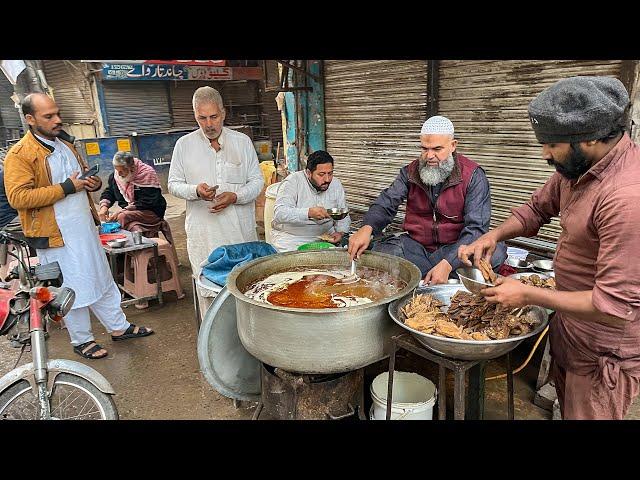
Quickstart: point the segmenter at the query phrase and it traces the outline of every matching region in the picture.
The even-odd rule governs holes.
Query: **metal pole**
[[[37,61],[31,60],[24,60],[26,67],[18,76],[14,88],[15,95],[19,104],[21,104],[24,98],[31,93],[44,93],[45,89],[37,73],[38,67]],[[22,108],[18,108],[24,132],[26,133],[29,129],[29,126],[22,112]]]

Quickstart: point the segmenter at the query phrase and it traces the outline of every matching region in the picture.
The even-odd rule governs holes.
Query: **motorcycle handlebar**
[[[6,231],[4,230],[0,230],[0,244],[2,244],[6,245],[10,243],[14,243],[23,246],[28,246],[27,242],[21,239],[15,237]]]

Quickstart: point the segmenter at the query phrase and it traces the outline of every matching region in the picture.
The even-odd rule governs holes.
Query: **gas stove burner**
[[[331,381],[337,379],[341,377],[349,374],[350,372],[337,373],[333,374],[306,374],[294,372],[290,372],[279,369],[263,363],[264,368],[272,375],[277,375],[280,373],[287,376],[294,377],[299,377],[303,379],[306,383],[319,383]]]
[[[321,420],[364,419],[363,394],[363,370],[333,374],[303,374],[285,371],[263,363],[261,369],[261,400],[254,415],[254,419],[263,418],[289,420]]]

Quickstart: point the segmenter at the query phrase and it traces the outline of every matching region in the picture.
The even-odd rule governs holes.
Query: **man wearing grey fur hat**
[[[463,262],[470,265],[469,257],[474,256],[474,263],[491,254],[497,242],[520,236],[533,236],[553,217],[560,216],[562,229],[554,259],[557,291],[524,285],[512,279],[499,279],[495,287],[482,290],[488,301],[514,307],[536,305],[555,310],[556,314],[550,323],[550,342],[553,361],[551,373],[554,379],[563,419],[622,419],[640,390],[640,262],[636,261],[640,236],[640,148],[625,131],[624,123],[629,97],[624,85],[615,78],[586,76],[563,79],[539,94],[528,106],[530,121],[538,141],[542,144],[542,157],[557,170],[542,187],[534,192],[529,203],[512,210],[512,215],[501,225],[467,246],[460,247],[458,255]]]

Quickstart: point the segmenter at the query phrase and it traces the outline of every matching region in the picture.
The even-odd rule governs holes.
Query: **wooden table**
[[[126,235],[127,239],[125,246],[118,248],[113,248],[107,245],[102,246],[108,258],[111,271],[114,281],[120,290],[133,298],[129,300],[123,300],[120,305],[124,307],[137,303],[141,301],[157,298],[159,304],[163,304],[161,281],[159,273],[159,259],[157,242],[149,238],[142,236],[142,244],[136,246],[133,242],[132,233],[126,230],[120,230],[113,233]],[[123,284],[119,284],[117,278],[117,256],[125,253],[147,249],[153,248],[155,269],[155,274],[157,289],[156,295],[140,297],[136,297],[133,293],[125,289]]]

